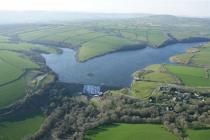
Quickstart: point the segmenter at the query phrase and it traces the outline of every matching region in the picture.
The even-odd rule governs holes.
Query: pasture
[[[0,85],[8,82],[13,80],[18,77],[22,74],[22,70],[12,66],[6,62],[0,59],[0,63],[1,67],[0,72]]]
[[[175,83],[175,80],[173,76],[169,74],[161,72],[152,72],[144,75],[144,79],[147,80],[158,82],[165,83]]]
[[[138,98],[143,99],[150,97],[152,94],[153,93],[157,94],[154,92],[153,91],[162,84],[175,84],[178,82],[179,82],[177,78],[171,74],[167,73],[166,68],[165,70],[165,65],[161,64],[153,64],[155,65],[151,65],[145,68],[144,67],[144,71],[135,72],[133,75],[134,79],[131,85],[131,95]]]
[[[22,55],[19,53],[7,51],[0,51],[0,63],[1,67],[0,72],[0,107],[11,104],[13,102],[21,98],[26,94],[25,91],[25,85],[24,74],[26,69],[38,69],[39,67],[38,65],[34,63],[28,58],[24,56],[20,56]]]
[[[144,80],[157,82],[164,83],[175,83],[178,81],[176,81],[177,79],[172,75],[166,72],[168,71],[165,69],[165,65],[161,64],[158,65],[157,63],[156,65],[152,65],[145,68],[145,70],[149,71],[147,72],[143,75]]]
[[[175,56],[176,58],[175,62],[178,63],[192,65],[192,66],[205,67],[210,68],[210,43],[208,43],[202,46],[203,47],[198,47],[197,50],[199,51],[193,52],[187,52],[183,54],[180,54]]]
[[[85,140],[142,140],[178,140],[178,138],[169,132],[166,131],[161,125],[143,124],[115,124],[111,125],[104,125],[94,129],[88,131],[85,137]]]
[[[20,119],[13,120],[9,120],[1,122],[0,123],[0,140],[21,140],[25,137],[31,135],[37,131],[39,129],[45,118],[43,115],[38,114],[30,117],[24,117]]]
[[[198,130],[193,130],[189,129],[188,131],[187,129],[187,133],[190,140],[209,140],[210,136],[210,129]]]
[[[192,57],[191,62],[192,64],[197,66],[206,67],[210,68],[210,60],[209,62],[210,58],[210,43],[209,43],[205,45],[201,48],[199,48],[199,52],[194,53],[194,57]]]
[[[1,36],[0,34],[0,43],[4,43],[9,42],[9,38],[4,36]]]
[[[105,20],[100,20],[92,22],[90,21],[74,23],[70,23],[65,25],[42,25],[44,26],[33,25],[16,28],[3,32],[9,36],[16,35],[19,40],[30,42],[35,42],[43,44],[52,44],[58,46],[62,44],[68,47],[75,48],[78,52],[78,60],[84,61],[94,57],[102,55],[108,53],[118,51],[129,44],[145,44],[154,47],[159,47],[169,40],[172,39],[182,40],[191,38],[192,37],[200,37],[209,38],[209,31],[210,29],[208,24],[202,20],[196,19],[187,19],[188,26],[186,26],[186,20],[182,18],[165,16],[167,17],[161,16],[156,17],[152,16],[150,17],[143,17],[134,19],[124,20],[117,19],[104,21]],[[121,43],[116,43],[115,40],[117,40]],[[165,24],[167,20],[168,23],[169,24]],[[114,43],[110,43],[111,40]],[[110,37],[115,38],[111,39]],[[168,20],[169,18],[170,22]]]
[[[157,16],[148,17],[142,17],[126,20],[114,20],[74,23],[51,25],[20,25],[16,28],[6,30],[2,33],[12,38],[0,36],[0,108],[9,105],[22,98],[26,95],[27,85],[34,81],[35,87],[42,87],[54,80],[54,75],[46,74],[41,74],[35,78],[29,77],[25,73],[26,69],[37,69],[39,72],[40,66],[28,58],[24,53],[30,51],[36,51],[48,53],[54,53],[58,50],[54,47],[47,47],[43,45],[35,45],[27,42],[35,42],[39,44],[51,44],[58,47],[63,45],[73,48],[77,51],[77,60],[81,61],[85,61],[92,58],[117,51],[133,49],[132,47],[136,47],[140,44],[144,44],[153,47],[160,47],[167,41],[172,39],[181,41],[195,37],[199,37],[210,38],[209,33],[210,28],[209,23],[204,20],[185,18]],[[176,58],[185,64],[189,64],[192,66],[168,65],[155,65],[145,68],[147,72],[142,75],[143,79],[133,81],[131,85],[131,89],[128,93],[137,98],[146,99],[151,96],[155,89],[162,84],[176,84],[180,80],[184,85],[196,87],[209,87],[210,85],[210,71],[205,69],[210,68],[210,46],[202,47],[199,52],[180,55]],[[85,136],[85,140],[137,140],[141,139],[148,140],[179,140],[176,136],[165,130],[162,125],[144,124],[115,124],[111,125],[103,125],[91,130],[88,130]],[[0,140],[19,140],[26,136],[34,133],[39,129],[45,118],[44,116],[38,114],[34,116],[19,118],[15,120],[0,121]],[[207,140],[209,137],[209,130],[187,130],[190,139],[195,140]],[[13,39],[14,42],[9,42]]]
[[[210,86],[210,79],[206,77],[205,69],[203,68],[194,67],[186,66],[169,65],[164,66],[167,68],[168,72],[174,75],[184,83],[182,84],[189,86],[202,87],[206,87]]]
[[[12,103],[20,99],[26,95],[26,91],[25,90],[26,86],[24,78],[22,78],[18,80],[7,85],[3,86],[0,87],[0,108],[11,104]]]
[[[57,49],[55,48],[42,45],[39,45],[27,43],[14,43],[8,42],[10,43],[0,43],[0,50],[16,51],[30,51],[35,50],[40,51],[44,53],[56,53]]]
[[[45,46],[40,45],[36,45],[25,43],[16,44],[9,42],[6,43],[0,43],[0,67],[1,65],[0,72],[0,108],[11,104],[20,99],[26,95],[26,91],[27,85],[29,81],[25,79],[26,70],[28,69],[32,70],[33,69],[39,69],[40,67],[39,65],[34,62],[29,58],[21,52],[28,51],[30,51],[37,50],[48,53],[53,53],[57,50],[53,48],[49,48]]]
[[[150,97],[155,89],[159,86],[160,86],[161,83],[155,82],[138,81],[137,81],[134,81],[131,85],[131,94],[132,96],[137,98],[144,99]]]
[[[0,72],[0,108],[10,105],[18,100],[23,98],[27,93],[27,89],[36,74],[36,73],[40,73],[40,66],[37,64],[26,55],[25,54],[26,52],[39,51],[46,53],[56,53],[58,49],[54,48],[50,48],[42,45],[37,45],[26,43],[13,43],[4,41],[0,41],[0,67],[1,65]],[[0,140],[21,140],[26,136],[31,135],[39,129],[45,118],[42,114],[26,114],[23,116],[15,116],[15,119],[9,118],[0,121]],[[38,86],[43,86],[48,83],[52,81],[54,77],[51,75],[47,76],[40,82]],[[30,71],[35,70],[34,74]],[[30,87],[31,90],[34,87]]]
[[[127,49],[128,47],[128,46],[132,45],[132,42],[126,39],[124,39],[112,36],[104,36],[106,37],[101,37],[90,41],[82,45],[82,46],[79,50],[77,56],[79,61],[83,61],[91,58],[97,56],[101,55],[118,50],[126,47]]]
[[[149,30],[148,33],[148,39],[149,43],[153,46],[158,47],[162,44],[169,39],[167,35],[165,35],[165,33],[163,31],[159,30]]]
[[[191,59],[194,55],[191,53],[187,53],[189,54],[181,54],[174,56],[170,58],[171,62],[173,62],[183,64],[189,64]]]

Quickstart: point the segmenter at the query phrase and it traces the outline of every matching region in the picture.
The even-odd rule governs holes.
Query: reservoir
[[[202,43],[182,43],[178,44],[170,45],[160,48],[155,48],[147,47],[143,49],[136,50],[130,51],[118,52],[95,58],[82,63],[76,61],[75,56],[76,52],[71,49],[63,48],[63,54],[43,54],[47,64],[59,77],[59,81],[69,83],[89,84],[96,85],[101,85],[121,87],[128,87],[132,80],[132,73],[145,67],[152,64],[166,63],[170,63],[169,61],[169,57],[177,54],[185,52],[187,48],[195,47]]]

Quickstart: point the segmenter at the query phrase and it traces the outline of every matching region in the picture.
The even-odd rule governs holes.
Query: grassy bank
[[[187,134],[189,135],[189,139],[192,140],[209,140],[210,134],[210,129],[198,130],[193,130],[189,129],[191,130],[187,130]]]
[[[40,67],[35,61],[30,58],[31,57],[33,57],[33,54],[30,54],[30,57],[26,54],[32,52],[36,54],[38,53],[33,51],[39,51],[47,53],[55,53],[56,49],[40,45],[36,45],[25,43],[13,43],[8,40],[5,40],[8,38],[2,36],[1,38],[0,45],[0,67],[1,65],[0,72],[0,108],[9,105],[22,98],[26,95],[27,84],[28,85],[29,85],[33,79],[35,75],[31,75],[31,78],[28,78],[26,75],[29,69],[31,70],[35,69],[39,71]],[[36,59],[36,61],[42,61],[37,59]]]
[[[35,115],[33,116],[24,118],[15,120],[9,120],[1,122],[0,123],[0,140],[21,140],[26,136],[31,135],[37,131],[40,127],[44,120],[45,119],[44,116],[40,115]]]
[[[178,140],[178,138],[172,134],[166,131],[161,125],[143,124],[115,124],[113,125],[105,125],[92,130],[89,130],[86,135],[85,140],[129,140],[138,140],[142,138],[142,139],[147,140]]]
[[[57,46],[63,46],[73,48],[79,51],[77,53],[78,60],[85,61],[91,58],[112,52],[119,51],[124,47],[136,44],[145,44],[145,46],[160,47],[166,45],[170,42],[195,41],[191,38],[209,38],[209,26],[207,20],[203,19],[203,20],[191,18],[182,18],[171,16],[148,16],[126,20],[128,19],[122,20],[118,19],[112,20],[100,20],[92,22],[92,21],[85,22],[71,23],[64,25],[42,25],[44,26],[33,25],[16,28],[12,28],[8,31],[4,31],[3,33],[9,36],[16,36],[16,39],[26,42],[29,42],[45,44],[49,44]],[[1,40],[6,40],[6,38],[2,38]],[[167,21],[170,19],[170,22]]]
[[[176,61],[175,59],[174,62],[183,64],[195,66],[200,67],[210,68],[210,43],[208,43],[206,44],[201,47],[196,48],[196,50],[195,52],[189,51],[188,51],[185,53],[178,55],[174,56],[176,57]],[[194,49],[195,51],[195,48],[193,48]]]
[[[80,61],[84,61],[91,58],[95,56],[102,55],[108,53],[113,52],[119,49],[122,49],[129,46],[130,45],[132,45],[132,42],[126,39],[119,38],[111,36],[106,36],[104,37],[98,38],[83,44],[82,47],[79,48],[78,55],[77,54],[79,62]]]
[[[182,81],[184,85],[198,87],[200,86],[205,87],[209,87],[210,85],[210,79],[208,78],[206,78],[205,69],[203,68],[194,67],[184,66],[180,66],[166,65],[167,71],[176,76]]]

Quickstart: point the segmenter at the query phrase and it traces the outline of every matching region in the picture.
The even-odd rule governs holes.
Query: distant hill
[[[133,18],[145,16],[149,15],[147,14],[115,14],[109,13],[111,14],[95,13],[88,13],[70,12],[60,12],[34,11],[0,11],[0,24],[8,24],[27,23],[53,23],[67,22],[88,20],[105,19],[118,19]]]

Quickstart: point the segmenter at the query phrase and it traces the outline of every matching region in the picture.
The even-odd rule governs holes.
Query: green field
[[[124,30],[120,31],[120,32],[123,37],[133,41],[137,40],[137,34],[128,30],[129,31]]]
[[[145,16],[145,17],[122,19],[101,20],[67,23],[63,24],[25,25],[12,26],[6,30],[0,31],[0,108],[10,105],[18,100],[23,98],[27,93],[28,89],[33,90],[33,86],[37,88],[41,88],[54,81],[54,75],[42,73],[39,65],[32,61],[26,54],[30,52],[31,55],[36,52],[55,53],[59,47],[63,46],[73,48],[77,51],[77,61],[85,61],[95,57],[118,51],[133,49],[140,45],[155,47],[161,47],[167,41],[172,39],[182,41],[194,37],[210,38],[210,31],[209,20],[205,19],[188,18],[171,16]],[[203,47],[197,52],[189,52],[185,54],[181,54],[175,57],[182,63],[187,65],[153,65],[146,68],[136,75],[132,83],[130,88],[116,94],[119,91],[113,91],[113,97],[123,94],[122,99],[126,96],[132,96],[132,98],[137,98],[144,102],[148,101],[148,97],[154,96],[154,94],[159,95],[156,91],[161,84],[182,84],[188,86],[200,88],[210,88],[210,44]],[[167,131],[162,125],[144,124],[114,124],[112,125],[103,125],[88,131],[84,138],[87,140],[173,140],[179,140],[176,136]],[[27,117],[22,117],[18,118],[16,114],[17,120],[0,121],[0,140],[19,140],[28,135],[31,135],[39,129],[45,118],[44,116],[38,115]],[[207,140],[210,136],[209,130],[187,130],[190,140]],[[106,108],[106,101],[97,100],[97,107]],[[26,74],[26,69],[33,69],[34,71]],[[45,44],[52,45],[51,48]],[[43,44],[37,45],[31,43]]]
[[[193,65],[205,67],[209,67],[210,69],[210,60],[209,62],[210,58],[210,43],[207,44],[203,46],[203,47],[199,49],[199,52],[195,53],[194,56],[191,60]]]
[[[18,120],[11,120],[0,122],[0,140],[21,140],[26,136],[31,135],[37,131],[40,127],[44,120],[45,119],[44,116],[40,115],[35,115],[35,116],[23,118]]]
[[[151,45],[157,47],[164,43],[167,39],[168,41],[168,36],[166,35],[165,34],[163,31],[157,30],[152,30],[150,31],[149,29],[148,34],[148,39]]]
[[[86,33],[80,33],[82,34],[72,36],[65,40],[65,42],[70,44],[74,46],[81,46],[87,42],[91,42],[89,41],[94,40],[101,37],[105,36],[105,35],[104,33],[94,32],[90,32]]]
[[[144,78],[148,80],[160,82],[165,83],[174,83],[175,80],[174,79],[171,75],[166,73],[160,72],[153,72],[151,73],[146,74],[145,73]]]
[[[0,43],[4,43],[9,42],[9,38],[4,36],[1,36],[0,34]]]
[[[101,37],[90,41],[82,45],[82,47],[80,48],[77,56],[79,61],[83,61],[91,58],[95,56],[106,54],[106,53],[116,51],[117,49],[121,49],[130,45],[132,45],[132,42],[126,39],[119,38],[111,36],[104,36],[106,37]]]
[[[0,63],[1,67],[0,72],[0,84],[3,84],[12,80],[13,80],[22,74],[22,70],[15,67],[14,67],[6,62],[0,59]],[[9,75],[11,76],[8,76]]]
[[[210,136],[210,129],[198,130],[193,130],[189,129],[191,130],[187,130],[187,134],[188,134],[190,140],[209,140]]]
[[[105,125],[88,131],[86,135],[85,140],[178,140],[178,138],[172,134],[166,131],[161,125],[143,124],[115,124],[113,125]]]
[[[47,53],[56,53],[56,49],[54,48],[42,45],[38,45],[26,43],[14,43],[8,42],[10,43],[0,43],[0,50],[4,50],[15,51],[27,51],[36,50],[41,51]]]
[[[203,68],[194,67],[186,66],[167,65],[166,66],[166,67],[168,71],[169,72],[179,78],[185,85],[190,86],[194,86],[198,87],[201,86],[205,87],[210,86],[210,79],[208,78],[206,78],[205,69]]]
[[[191,53],[193,52],[187,52],[183,54],[178,55],[174,56],[178,59],[174,62],[185,64],[201,67],[206,67],[210,68],[210,43],[208,43],[202,46],[203,47],[196,48],[198,51]]]
[[[142,71],[138,71],[133,74],[134,79],[131,85],[131,95],[138,98],[142,99],[147,98],[151,96],[154,90],[162,84],[175,84],[178,82],[179,82],[176,78],[176,77],[166,71],[165,66],[166,65],[159,64],[155,64],[147,67]]]
[[[1,61],[6,63],[12,67],[17,68],[15,69],[23,70],[29,68],[39,68],[39,66],[31,61],[29,58],[19,53],[8,51],[0,51],[0,57]]]
[[[144,79],[144,80],[148,80],[156,82],[165,83],[176,83],[176,80],[174,76],[169,73],[168,74],[166,68],[165,70],[165,65],[161,65],[160,63],[160,65],[156,64],[157,65],[152,65],[145,68],[145,70],[149,71],[143,75]]]
[[[155,64],[148,66],[145,68],[143,69],[151,71],[160,72],[162,71],[163,67],[161,64]]]
[[[189,54],[180,54],[173,57],[170,57],[174,59],[174,58],[176,59],[171,61],[179,63],[184,64],[189,64],[189,63],[191,59],[194,55],[191,53],[187,53]]]
[[[130,87],[131,91],[131,96],[136,97],[142,99],[146,99],[151,96],[155,96],[152,93],[156,94],[158,92],[154,91],[154,90],[158,88],[160,85],[165,84],[178,84],[178,85],[182,84],[187,86],[200,88],[204,89],[210,87],[210,70],[205,68],[196,67],[179,65],[159,64],[154,64],[156,65],[151,65],[145,68],[143,69],[145,70],[138,71],[133,74],[134,79]]]
[[[140,81],[136,81],[132,83],[131,86],[131,95],[137,98],[143,99],[147,98],[151,96],[153,91],[161,84],[157,82],[150,82]]]
[[[10,84],[3,86],[0,87],[0,108],[11,104],[12,103],[20,99],[26,95],[26,91],[25,90],[26,86],[25,81],[22,77],[20,80],[13,82]]]
[[[29,42],[35,42],[43,44],[49,44],[58,46],[62,46],[74,48],[79,51],[78,60],[85,60],[108,53],[121,50],[124,47],[131,44],[145,44],[154,47],[159,47],[165,43],[166,41],[174,38],[180,40],[187,39],[193,37],[197,37],[210,38],[209,32],[210,28],[208,22],[208,20],[204,19],[186,18],[182,18],[171,16],[147,16],[145,17],[133,18],[121,20],[122,19],[104,20],[88,21],[84,22],[72,23],[62,25],[58,24],[54,25],[41,25],[43,26],[35,25],[21,26],[18,28],[12,28],[3,32],[2,34],[6,34],[8,36],[15,36],[22,41]],[[7,42],[7,38],[0,36],[0,41]],[[117,39],[120,43],[116,43]]]
[[[23,98],[27,94],[26,90],[34,77],[36,73],[40,73],[40,66],[35,62],[28,57],[25,53],[38,51],[48,53],[56,53],[57,49],[41,45],[37,45],[26,43],[14,43],[7,41],[1,41],[5,38],[0,38],[0,77],[0,108],[10,105],[18,100]],[[44,116],[40,115],[35,115],[27,114],[27,116],[20,116],[22,117],[15,116],[15,119],[8,119],[0,122],[0,140],[20,140],[26,136],[35,133],[40,127],[44,120]],[[43,86],[50,81],[53,81],[51,77],[47,75],[43,82],[41,80],[39,85]],[[33,69],[35,74],[31,73]]]
[[[24,74],[26,69],[35,69],[39,68],[39,66],[31,61],[30,59],[24,56],[19,53],[7,51],[0,51],[0,63],[1,67],[0,72],[0,107],[7,105],[8,105],[24,96],[26,94],[25,91],[26,86],[24,78]]]
[[[25,54],[21,52],[26,52],[36,50],[48,53],[55,53],[57,50],[55,48],[51,48],[44,46],[40,45],[36,45],[25,43],[19,43],[19,44],[8,42],[0,42],[0,67],[1,65],[0,72],[0,107],[3,107],[9,105],[25,96],[26,94],[26,90],[27,86],[26,85],[30,82],[25,79],[26,70],[29,69],[38,69],[41,67],[40,66],[31,60],[28,56],[24,55]]]

